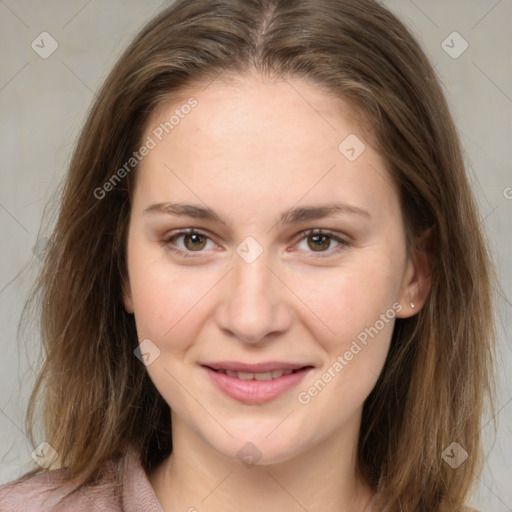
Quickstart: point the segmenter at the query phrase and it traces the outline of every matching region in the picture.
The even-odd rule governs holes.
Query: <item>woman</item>
[[[47,355],[28,409],[28,424],[33,425],[36,399],[42,394],[45,441],[34,454],[42,467],[0,489],[0,510],[160,510],[216,511],[261,510],[450,512],[463,510],[481,463],[480,416],[491,379],[492,325],[491,268],[453,122],[435,73],[415,39],[398,19],[374,0],[200,0],[174,2],[140,32],[109,75],[85,124],[70,166],[58,219],[37,288],[41,302],[42,337]]]

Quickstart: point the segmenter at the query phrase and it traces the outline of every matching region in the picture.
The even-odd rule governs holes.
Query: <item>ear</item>
[[[399,302],[404,307],[395,315],[399,318],[407,318],[412,316],[418,312],[424,305],[430,291],[431,285],[431,270],[430,259],[434,229],[432,226],[426,230],[416,239],[408,261],[400,296]]]
[[[132,296],[130,283],[128,277],[124,277],[122,283],[122,297],[126,312],[130,314],[134,313],[133,301]]]

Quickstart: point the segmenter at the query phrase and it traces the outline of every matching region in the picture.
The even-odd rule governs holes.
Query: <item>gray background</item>
[[[32,367],[37,361],[37,333],[31,332],[28,351],[17,343],[16,329],[23,302],[39,264],[34,245],[48,232],[39,232],[44,207],[66,170],[73,144],[95,93],[113,63],[141,26],[165,4],[159,1],[111,0],[101,2],[94,0],[55,1],[0,0],[0,113],[0,223],[1,235],[0,296],[0,483],[11,480],[28,468],[33,448],[23,430],[23,417],[33,377]],[[510,335],[512,307],[512,250],[510,224],[512,216],[512,137],[511,0],[385,0],[384,4],[391,8],[411,27],[430,57],[442,81],[462,138],[469,172],[480,205],[482,222],[488,234],[501,282],[497,323],[499,329],[497,419],[498,430],[495,436],[491,417],[488,413],[482,423],[486,441],[487,463],[472,504],[484,511],[504,512],[512,509],[512,384],[504,370],[512,366]],[[58,42],[58,49],[45,60],[31,48],[32,42],[45,30]],[[455,59],[441,45],[456,30],[470,46]],[[460,52],[462,41],[452,37],[447,40],[453,52]]]

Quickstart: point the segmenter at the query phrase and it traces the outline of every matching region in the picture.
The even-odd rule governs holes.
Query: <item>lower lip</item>
[[[242,380],[214,370],[208,367],[203,367],[207,372],[215,385],[228,396],[241,402],[248,404],[259,404],[267,402],[277,397],[297,385],[312,368],[312,367],[305,368],[289,374],[270,380],[265,381],[253,380]]]

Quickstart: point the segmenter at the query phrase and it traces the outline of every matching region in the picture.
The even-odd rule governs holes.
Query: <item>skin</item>
[[[299,402],[297,393],[308,390],[350,347],[351,342],[397,302],[401,305],[396,317],[407,318],[421,309],[428,291],[427,263],[417,255],[408,256],[398,196],[384,162],[363,137],[346,104],[304,80],[273,81],[251,74],[187,90],[182,102],[174,101],[155,112],[147,125],[145,138],[193,95],[199,104],[140,162],[134,194],[127,241],[128,269],[124,298],[126,310],[135,315],[139,341],[150,339],[161,353],[146,369],[172,411],[173,454],[148,476],[164,510],[233,511],[364,511],[371,498],[371,490],[356,472],[355,457],[363,403],[375,384],[387,356],[394,320],[389,321],[307,405]],[[245,404],[223,394],[212,384],[201,362],[222,360],[253,362],[280,360],[315,366],[295,388],[264,404]],[[282,212],[293,207],[322,205],[341,202],[366,210],[368,214],[343,213],[290,225],[275,224]],[[162,202],[190,203],[213,209],[228,225],[216,221],[158,213],[143,213],[151,204]],[[349,161],[337,147],[350,134],[356,134],[367,148],[355,161]],[[264,252],[249,264],[235,250],[248,235],[255,239]],[[341,244],[328,236],[321,252],[314,249],[313,235],[301,235],[304,231],[317,228],[331,232],[349,243]],[[262,453],[256,465],[248,468],[236,454],[249,441]],[[182,235],[165,244],[165,237],[185,228],[197,228],[208,236],[194,241]],[[169,246],[194,254],[188,259],[169,250]]]

